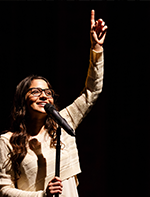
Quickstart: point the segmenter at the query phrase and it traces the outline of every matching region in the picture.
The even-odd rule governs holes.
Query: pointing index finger
[[[91,30],[95,22],[95,10],[91,10]]]

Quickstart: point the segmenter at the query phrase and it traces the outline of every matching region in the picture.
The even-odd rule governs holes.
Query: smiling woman
[[[18,84],[14,98],[13,108],[12,113],[12,121],[10,130],[12,131],[10,141],[14,150],[14,154],[11,155],[12,164],[15,171],[15,183],[19,177],[21,173],[20,168],[20,164],[25,156],[27,152],[26,147],[26,145],[30,136],[36,136],[39,132],[42,133],[44,129],[44,127],[47,129],[49,134],[52,139],[51,142],[51,146],[53,146],[56,142],[56,135],[54,135],[54,134],[56,130],[56,124],[53,120],[48,117],[44,109],[43,102],[44,104],[49,103],[55,105],[54,102],[55,93],[52,89],[52,87],[46,78],[40,76],[36,76],[32,75],[32,76],[27,77]],[[36,88],[35,87],[42,89],[51,90],[49,91],[53,92],[53,97],[48,95],[48,97],[42,90],[41,94],[34,93],[32,88]]]
[[[57,109],[55,105],[55,94],[48,80],[40,76],[29,76],[21,81],[17,87],[13,105],[12,118],[12,124],[9,132],[1,135],[0,140],[0,196],[5,197],[5,196],[10,197],[44,197],[46,196],[51,197],[55,194],[59,194],[64,197],[78,197],[77,187],[78,183],[77,179],[77,175],[81,172],[75,138],[69,135],[62,129],[61,140],[63,147],[61,151],[60,168],[60,177],[55,177],[55,160],[56,144],[57,140],[56,135],[56,131],[58,126],[54,120],[47,115],[44,106],[48,103],[52,105]],[[91,12],[91,32],[90,30],[91,39],[90,62],[85,87],[80,95],[71,105],[60,111],[61,116],[66,119],[69,125],[75,130],[87,114],[91,109],[102,90],[103,82],[103,66],[104,62],[103,55],[103,43],[105,38],[107,27],[102,19],[95,22],[93,9]]]

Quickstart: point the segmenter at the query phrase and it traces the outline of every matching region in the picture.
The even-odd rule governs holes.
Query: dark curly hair
[[[52,89],[52,87],[47,79],[41,76],[33,75],[27,77],[20,82],[16,88],[15,96],[14,97],[13,106],[11,114],[11,127],[10,129],[13,134],[12,135],[10,139],[10,142],[12,146],[13,150],[10,157],[12,164],[13,169],[15,172],[15,181],[20,177],[21,173],[20,169],[20,165],[27,153],[27,145],[29,137],[29,136],[27,132],[27,112],[25,96],[27,91],[31,85],[32,80],[37,79],[41,79],[45,81],[50,89]],[[48,133],[51,138],[51,142],[50,146],[54,148],[57,140],[56,137],[56,125],[55,121],[48,116],[46,118],[45,125],[46,130],[47,128]],[[54,103],[55,108],[56,107],[57,110],[57,108]],[[54,99],[55,101],[55,97],[54,95]]]

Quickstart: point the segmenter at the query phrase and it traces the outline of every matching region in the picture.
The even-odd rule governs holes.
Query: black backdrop
[[[65,3],[40,2],[32,4],[24,5],[8,4],[0,7],[1,12],[0,25],[0,63],[1,67],[0,78],[0,85],[1,95],[0,99],[1,107],[1,131],[8,129],[10,112],[14,92],[16,86],[22,79],[30,74],[38,74],[48,78],[56,92],[60,95],[58,102],[60,109],[70,104],[77,97],[84,86],[89,60],[90,38],[89,40],[90,18],[90,10],[95,9],[97,19],[102,17],[108,26],[107,36],[104,44],[105,62],[105,70],[103,91],[91,112],[77,129],[77,147],[78,145],[82,173],[78,176],[80,184],[78,188],[80,196],[85,197],[97,196],[102,197],[142,197],[150,195],[149,158],[150,158],[149,135],[149,69],[150,57],[149,53],[150,39],[150,27],[149,29],[150,20],[149,11],[150,3],[122,3],[106,2],[84,2],[80,3],[70,2]]]

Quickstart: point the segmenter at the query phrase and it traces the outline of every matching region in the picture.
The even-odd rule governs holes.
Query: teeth
[[[39,105],[41,105],[45,106],[47,104],[45,103],[39,103]]]

